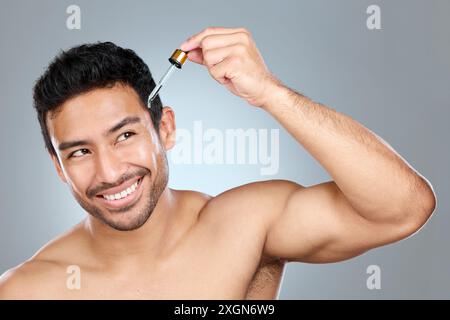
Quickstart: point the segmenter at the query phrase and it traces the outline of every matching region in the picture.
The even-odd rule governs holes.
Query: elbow
[[[408,236],[418,232],[427,222],[436,210],[437,204],[437,198],[432,186],[426,179],[419,177],[421,182],[414,190],[413,194],[409,198],[405,207],[403,218],[403,222],[407,237]]]

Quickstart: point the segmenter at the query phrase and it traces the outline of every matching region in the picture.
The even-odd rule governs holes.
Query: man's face
[[[66,101],[56,113],[47,115],[47,125],[53,145],[58,155],[58,159],[52,156],[59,175],[69,186],[75,198],[87,212],[113,228],[119,230],[133,230],[143,225],[151,215],[161,194],[167,186],[168,178],[168,169],[165,148],[171,148],[173,131],[163,131],[160,141],[151,121],[150,115],[140,104],[139,97],[131,87],[118,84],[111,88],[96,89]],[[165,119],[172,123],[173,128],[173,114],[170,109],[171,116],[163,115]]]

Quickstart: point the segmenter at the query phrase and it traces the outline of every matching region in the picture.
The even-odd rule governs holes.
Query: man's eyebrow
[[[63,142],[60,144],[59,144],[58,148],[60,151],[64,151],[64,150],[72,148],[78,146],[90,144],[88,140],[77,140],[75,141],[71,141]]]
[[[135,116],[131,116],[123,119],[111,128],[106,131],[105,134],[105,135],[109,135],[119,130],[123,127],[130,124],[137,123],[141,121],[140,117]]]
[[[111,134],[119,130],[123,127],[127,125],[140,122],[141,120],[139,117],[135,116],[134,117],[130,116],[123,119],[105,132],[104,135],[106,136]],[[63,142],[57,146],[60,151],[83,145],[87,145],[91,142],[87,140],[74,140],[76,141],[71,141]]]

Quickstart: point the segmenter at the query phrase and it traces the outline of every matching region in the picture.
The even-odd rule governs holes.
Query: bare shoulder
[[[304,188],[294,182],[286,180],[269,180],[249,183],[228,190],[212,198],[208,201],[200,212],[197,225],[199,229],[211,239],[215,239],[220,243],[226,245],[230,245],[230,238],[240,244],[235,246],[236,250],[242,249],[246,244],[251,253],[255,255],[254,259],[261,259],[266,258],[263,249],[266,241],[269,228],[278,218],[289,196],[295,191]]]
[[[54,289],[55,275],[64,272],[59,265],[50,261],[47,261],[35,259],[31,259],[5,272],[0,278],[0,299],[45,299],[51,297],[51,293]]]
[[[72,251],[72,243],[77,235],[72,228],[72,230],[51,241],[43,247],[32,257],[28,260],[9,270],[0,276],[0,299],[50,299],[55,296],[57,296],[57,292],[64,290],[67,276],[68,258]]]
[[[182,203],[183,201],[183,206],[188,210],[192,210],[192,211],[197,213],[201,211],[201,210],[213,197],[207,194],[201,192],[190,190],[177,190],[177,192],[181,195],[180,198]]]
[[[210,199],[201,210],[198,220],[198,230],[212,243],[217,243],[225,248],[233,248],[229,251],[239,255],[243,254],[250,259],[249,265],[254,264],[258,271],[251,283],[261,282],[257,279],[268,279],[264,274],[275,274],[278,280],[281,276],[284,263],[275,257],[265,255],[263,250],[270,225],[275,221],[282,210],[287,198],[295,191],[304,187],[289,180],[265,180],[246,184],[227,190]],[[253,291],[252,296],[256,296]]]

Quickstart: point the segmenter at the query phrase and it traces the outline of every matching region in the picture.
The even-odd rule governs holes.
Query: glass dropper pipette
[[[151,108],[151,103],[155,98],[165,83],[169,78],[175,69],[176,68],[181,69],[183,64],[184,64],[187,59],[187,56],[188,52],[185,52],[179,49],[176,49],[168,60],[172,64],[152,91],[149,95],[147,105],[148,103],[148,108]]]

